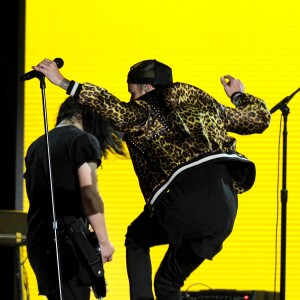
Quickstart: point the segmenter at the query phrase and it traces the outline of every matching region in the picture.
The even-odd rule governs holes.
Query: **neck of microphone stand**
[[[273,107],[270,111],[271,115],[272,114],[278,110],[279,109],[281,109],[288,104],[291,99],[300,91],[300,88],[298,88],[295,92],[290,95],[286,97]]]

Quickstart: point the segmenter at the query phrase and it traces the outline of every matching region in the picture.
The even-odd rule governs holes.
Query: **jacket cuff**
[[[239,104],[240,96],[244,95],[244,93],[242,92],[235,92],[231,95],[230,99],[231,97],[231,102],[236,106],[240,105]]]
[[[82,87],[82,85],[77,82],[72,80],[69,85],[68,89],[67,89],[66,93],[71,96],[74,97],[78,96]]]

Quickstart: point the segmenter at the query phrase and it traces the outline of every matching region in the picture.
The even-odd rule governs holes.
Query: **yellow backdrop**
[[[26,0],[26,43],[25,64],[27,72],[42,59],[60,57],[64,59],[63,74],[71,80],[92,82],[106,88],[121,99],[128,100],[126,78],[129,67],[140,60],[155,58],[173,67],[174,81],[186,82],[202,88],[224,104],[230,104],[219,81],[220,76],[230,74],[241,79],[246,87],[246,91],[265,100],[269,108],[300,87],[300,31],[299,20],[300,2],[296,0],[272,0],[232,1],[214,0],[210,1],[188,0],[184,1],[156,0],[145,2],[132,0],[88,1],[54,0],[48,1]],[[272,117],[271,125],[262,135],[238,136],[238,150],[257,164],[257,181],[252,189],[239,197],[239,210],[234,231],[225,243],[223,251],[212,261],[207,261],[189,277],[183,289],[195,290],[211,288],[216,289],[260,290],[279,291],[280,273],[280,212],[282,130],[280,126],[281,111],[277,111]],[[128,226],[141,210],[144,204],[130,160],[109,157],[99,171],[99,187],[105,201],[108,230],[116,249],[113,261],[105,265],[108,288],[107,300],[123,300],[129,299],[125,260],[124,236]],[[287,186],[288,192],[286,282],[286,300],[298,300],[300,260],[299,256],[300,240],[300,187],[299,183],[300,93],[289,102]],[[25,151],[33,140],[44,133],[42,102],[39,80],[35,79],[25,83]],[[63,90],[54,87],[46,80],[46,98],[49,129],[53,127],[58,107],[66,96]],[[34,274],[26,260],[25,265],[28,276],[30,299],[45,299],[38,295]],[[151,249],[154,273],[157,268],[166,248],[158,247]],[[27,198],[24,192],[24,211],[29,208]],[[27,255],[23,249],[23,259]]]

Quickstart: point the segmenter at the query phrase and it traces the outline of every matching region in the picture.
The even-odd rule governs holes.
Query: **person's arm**
[[[220,79],[226,93],[228,97],[230,97],[231,101],[235,106],[235,108],[225,107],[225,122],[227,130],[233,132],[240,134],[245,134],[262,133],[269,126],[271,118],[271,114],[263,100],[253,96],[249,94],[244,93],[244,85],[240,80],[233,77],[229,75],[225,75]]]
[[[107,230],[106,225],[104,211],[104,204],[102,200],[101,196],[98,190],[97,173],[97,164],[94,162],[87,163],[83,163],[78,170],[79,183],[81,188],[81,193],[84,210],[89,222],[96,234],[100,247],[101,251],[102,259],[104,263],[112,260],[112,257],[115,250],[112,244],[109,239]]]
[[[50,82],[66,90],[68,95],[74,96],[81,104],[88,106],[93,110],[97,112],[112,122],[113,126],[119,131],[123,132],[133,127],[143,123],[148,116],[148,105],[136,102],[132,105],[120,100],[105,89],[96,85],[88,83],[79,84],[77,81],[70,81],[63,76],[54,61],[47,59],[43,59],[38,65],[31,68],[44,74]]]

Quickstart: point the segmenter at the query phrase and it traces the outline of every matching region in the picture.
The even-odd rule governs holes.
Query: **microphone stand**
[[[286,186],[287,170],[287,126],[288,114],[290,113],[290,109],[287,105],[294,95],[300,91],[300,88],[293,93],[285,98],[277,104],[270,110],[271,114],[272,114],[279,109],[282,111],[283,118],[284,122],[283,134],[282,163],[282,180],[281,201],[282,205],[281,214],[281,256],[280,289],[280,300],[285,300],[285,290],[286,268],[286,237],[287,209],[288,191]]]
[[[287,212],[287,208],[288,192],[286,184],[287,170],[287,125],[288,115],[290,111],[288,106],[284,105],[281,109],[283,117],[284,123],[283,133],[282,160],[282,179],[281,202],[282,206],[281,213],[281,255],[280,290],[280,300],[285,300],[285,289],[286,267],[286,236]]]
[[[44,125],[46,143],[47,153],[48,164],[50,183],[51,199],[52,203],[53,223],[54,235],[55,239],[56,255],[57,264],[58,278],[60,300],[63,300],[62,288],[61,279],[60,258],[59,257],[59,247],[58,232],[57,234],[58,229],[56,217],[55,205],[53,187],[52,175],[51,160],[49,143],[48,124],[47,114],[46,97],[45,90],[46,86],[45,82],[45,78],[42,73],[41,76],[37,76],[37,77],[40,81],[40,86],[42,94],[43,107]]]

